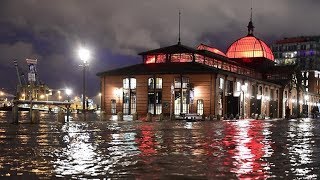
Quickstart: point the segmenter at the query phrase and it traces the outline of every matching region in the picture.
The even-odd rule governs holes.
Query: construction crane
[[[18,79],[19,85],[22,86],[22,84],[20,76],[19,69],[17,61],[18,60],[14,60],[14,66],[15,66]]]

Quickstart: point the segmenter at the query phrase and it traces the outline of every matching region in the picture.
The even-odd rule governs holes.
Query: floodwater
[[[118,179],[252,179],[320,179],[320,120],[306,119],[278,120],[242,120],[193,122],[177,121],[149,122],[137,121],[101,121],[92,114],[87,121],[79,121],[76,117],[68,123],[62,124],[57,122],[54,114],[41,114],[41,122],[37,124],[31,124],[27,123],[28,113],[21,113],[21,124],[15,125],[6,123],[8,118],[12,118],[11,112],[0,112],[0,178],[46,179],[59,178],[86,178],[101,179],[105,178]]]

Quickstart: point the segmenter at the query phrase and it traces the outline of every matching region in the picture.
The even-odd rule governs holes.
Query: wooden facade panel
[[[204,103],[204,114],[211,114],[214,110],[214,96],[211,95],[214,93],[215,82],[212,81],[212,75],[208,74],[196,74],[190,75],[182,75],[188,77],[190,81],[194,87],[194,103],[190,106],[192,106],[192,111],[195,112],[197,111],[197,100],[202,99]],[[123,79],[127,77],[123,76],[104,76],[104,96],[103,100],[104,104],[104,108],[107,113],[111,111],[111,100],[116,98],[117,104],[117,112],[122,111],[122,104],[123,94],[122,90],[119,96],[119,98],[116,93],[117,89],[123,90],[122,89],[123,84]],[[137,79],[136,94],[136,106],[138,114],[146,114],[148,110],[148,78],[153,77],[148,75],[137,75],[132,77]],[[165,105],[171,104],[171,86],[174,81],[174,78],[181,76],[177,74],[169,74],[165,75],[155,75],[155,77],[162,77],[162,104]],[[167,108],[163,108],[163,113],[169,113],[171,108],[167,106]]]

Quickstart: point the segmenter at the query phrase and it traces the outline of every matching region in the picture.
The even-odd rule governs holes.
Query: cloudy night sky
[[[26,58],[38,59],[38,72],[40,80],[54,89],[70,87],[80,94],[82,90],[82,68],[78,66],[81,62],[77,55],[77,49],[82,45],[86,46],[92,53],[88,75],[88,91],[90,97],[98,94],[100,83],[95,73],[142,62],[140,58],[136,53],[177,43],[178,35],[178,10],[182,11],[181,28],[181,43],[195,48],[201,42],[218,48],[225,52],[228,46],[237,39],[247,34],[247,26],[250,15],[251,0],[124,0],[7,0],[0,0],[0,88],[5,88],[13,91],[18,81],[12,60],[17,60],[22,68],[27,69]],[[253,0],[253,20],[255,27],[255,36],[265,41],[269,45],[277,39],[285,37],[307,35],[320,35],[320,19],[320,0]]]

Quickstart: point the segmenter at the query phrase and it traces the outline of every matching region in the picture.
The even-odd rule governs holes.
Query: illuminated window
[[[156,58],[155,55],[146,55],[145,58],[145,63],[147,64],[151,63],[155,63],[156,62],[155,59]]]
[[[164,54],[159,54],[157,55],[156,56],[156,63],[165,63],[166,61],[166,55]]]
[[[195,56],[195,59],[196,57],[195,61],[202,64],[204,63],[204,56],[197,54]]]
[[[116,101],[117,100],[113,99],[111,101],[111,114],[116,114]]]
[[[132,114],[136,112],[136,79],[134,78],[127,78],[123,79],[123,113],[126,114]]]
[[[224,79],[223,78],[219,78],[219,89],[223,90],[224,88]]]
[[[148,112],[150,112],[152,114],[161,114],[162,112],[162,78],[149,78],[148,81]]]
[[[241,90],[241,83],[239,82],[237,82],[236,87],[236,91],[240,92]]]
[[[190,99],[191,96],[190,95],[191,90],[189,78],[185,77],[178,77],[180,78],[175,78],[174,83],[175,81],[174,98],[175,96],[174,105],[174,113],[177,115],[181,113],[189,113]]]
[[[204,104],[202,99],[198,99],[197,102],[197,114],[202,115],[203,115],[204,108]]]
[[[171,62],[191,62],[193,61],[193,57],[192,54],[185,53],[182,53],[178,54],[171,54]]]

